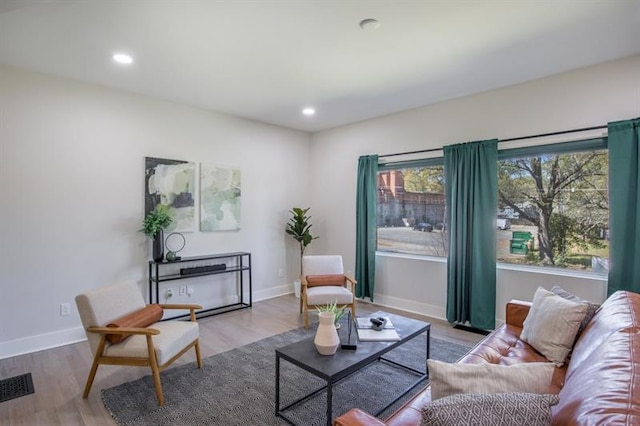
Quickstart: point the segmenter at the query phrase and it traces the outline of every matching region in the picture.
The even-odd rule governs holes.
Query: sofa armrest
[[[360,425],[369,426],[385,426],[385,423],[361,410],[356,408],[349,411],[341,416],[333,420],[333,426],[356,426]]]
[[[531,306],[531,302],[524,301],[518,300],[512,300],[507,303],[506,308],[506,324],[518,327],[523,329],[523,324],[529,312]]]

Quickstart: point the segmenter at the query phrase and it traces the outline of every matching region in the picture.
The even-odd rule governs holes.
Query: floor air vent
[[[31,373],[20,375],[6,379],[0,380],[0,402],[2,402],[34,393],[34,390]]]

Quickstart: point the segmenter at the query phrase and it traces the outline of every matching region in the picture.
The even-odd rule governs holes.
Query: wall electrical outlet
[[[181,286],[179,289],[179,295],[182,296],[186,295],[187,290],[186,287],[187,286]]]
[[[194,291],[194,287],[192,285],[188,285],[190,286],[187,286],[187,292],[188,296],[189,296],[193,295]]]
[[[68,316],[70,313],[70,304],[68,303],[62,303],[60,306],[60,316]]]
[[[173,295],[173,290],[172,288],[168,288],[167,290],[166,288],[166,297],[167,299],[172,297]]]

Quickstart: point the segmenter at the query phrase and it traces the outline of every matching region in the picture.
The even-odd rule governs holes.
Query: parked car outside
[[[511,223],[509,219],[503,218],[498,218],[496,224],[497,222],[497,229],[504,230],[510,229],[511,227]]]
[[[431,224],[427,223],[419,223],[415,225],[414,224],[413,230],[415,230],[425,232],[431,232],[433,231],[433,227]]]

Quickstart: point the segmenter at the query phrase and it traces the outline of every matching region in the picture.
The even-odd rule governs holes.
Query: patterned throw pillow
[[[452,364],[429,359],[427,359],[432,401],[455,394],[483,394],[517,392],[523,392],[539,394],[549,393],[553,374],[556,366],[552,363],[533,362],[510,365],[500,365],[487,363],[475,364],[456,363]]]
[[[556,285],[557,286],[552,287],[551,292],[565,299],[584,304],[588,307],[586,315],[581,323],[576,336],[576,340],[582,333],[586,326],[597,312],[601,305],[599,304],[582,299]]]
[[[549,394],[511,393],[502,393],[498,394],[458,394],[439,399],[424,406],[420,426],[511,426],[515,425],[522,426],[545,426],[550,425],[552,420],[551,407],[559,402],[558,396]]]
[[[588,307],[584,304],[567,300],[539,286],[534,296],[531,308],[524,322],[520,338],[529,344],[548,359],[559,367],[563,365],[573,345],[578,329],[586,314]]]

